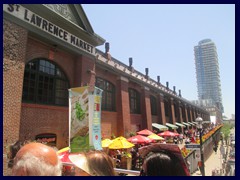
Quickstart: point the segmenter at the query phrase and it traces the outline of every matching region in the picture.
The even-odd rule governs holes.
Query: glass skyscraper
[[[214,42],[210,39],[206,39],[199,41],[198,45],[194,47],[195,62],[196,72],[197,83],[198,97],[199,101],[205,100],[209,100],[212,102],[212,106],[217,106],[222,113],[223,113],[222,97],[221,90],[220,75],[219,71],[218,56],[216,47]]]

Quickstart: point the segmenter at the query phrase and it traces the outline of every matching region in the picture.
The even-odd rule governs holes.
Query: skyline
[[[176,86],[176,91],[181,90],[182,97],[190,101],[197,100],[197,84],[195,68],[194,51],[194,46],[198,45],[198,42],[204,39],[210,39],[216,44],[218,56],[224,115],[231,119],[231,114],[235,114],[235,4],[125,4],[120,4],[116,5],[112,4],[81,4],[95,33],[103,37],[106,41],[110,43],[110,52],[111,56],[128,65],[129,63],[129,57],[133,57],[133,67],[138,71],[145,74],[145,68],[149,68],[149,77],[157,81],[157,76],[160,76],[160,81],[165,87],[168,80],[170,89]],[[104,52],[105,46],[96,47]]]

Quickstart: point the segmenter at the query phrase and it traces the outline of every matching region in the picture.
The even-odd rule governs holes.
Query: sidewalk
[[[212,171],[216,169],[220,171],[221,168],[222,170],[222,164],[223,158],[220,151],[221,143],[219,143],[218,149],[216,153],[213,150],[213,152],[210,156],[205,162],[205,176],[212,176]],[[199,170],[197,171],[196,172],[191,175],[193,176],[201,176],[201,174]],[[225,150],[226,150],[226,146],[224,145]]]

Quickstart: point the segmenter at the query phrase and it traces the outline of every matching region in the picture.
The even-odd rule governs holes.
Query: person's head
[[[13,164],[13,161],[16,155],[19,150],[23,145],[23,142],[22,142],[18,140],[18,141],[11,145],[10,144],[8,156],[9,160],[8,165],[9,168],[12,168]]]
[[[15,159],[14,157],[14,162],[12,170],[12,175],[15,176],[60,176],[61,174],[62,169],[62,165],[57,155],[56,151],[52,148],[46,145],[39,143],[31,143],[24,145],[17,153]]]
[[[142,149],[140,149],[140,154],[144,159],[141,172],[140,175],[143,176],[185,176],[190,175],[183,159],[180,151],[177,145],[175,146],[170,146],[166,144],[156,144],[148,146]],[[175,149],[170,149],[173,148]]]
[[[96,150],[94,151],[90,151],[86,153],[73,155],[70,155],[69,158],[79,169],[77,170],[76,175],[83,176],[89,175],[92,176],[114,176],[115,174],[113,162],[112,158],[107,154],[103,151],[100,151]]]
[[[164,152],[150,152],[145,158],[142,167],[141,175],[150,176],[186,176],[186,174],[183,168],[180,163],[179,163],[177,158],[172,155],[169,154]]]

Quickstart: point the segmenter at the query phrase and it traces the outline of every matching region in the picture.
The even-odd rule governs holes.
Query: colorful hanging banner
[[[101,104],[102,90],[96,87],[91,91],[88,85],[83,87],[73,88],[69,89],[69,142],[70,152],[78,152],[87,151],[91,149],[100,150],[102,149],[101,142]]]

